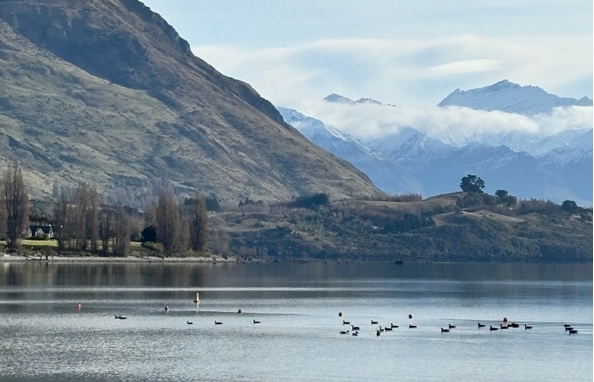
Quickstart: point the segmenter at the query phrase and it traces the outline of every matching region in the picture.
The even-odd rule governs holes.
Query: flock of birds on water
[[[521,328],[520,324],[512,322],[508,322],[507,318],[504,318],[502,323],[498,326],[489,325],[489,331],[505,330],[512,328]],[[380,336],[382,333],[391,331],[400,327],[392,323],[388,326],[382,327],[377,320],[371,320],[371,325],[380,325],[376,330],[376,336]],[[342,324],[351,326],[351,330],[341,330],[339,334],[344,335],[350,334],[353,336],[359,336],[360,327],[351,324],[351,322],[343,319]],[[578,333],[578,330],[573,328],[570,324],[564,324],[565,331],[570,335]],[[447,327],[440,327],[440,333],[449,333],[451,330],[456,328],[456,325],[448,324]],[[486,324],[482,324],[478,321],[477,325],[478,329],[486,328]],[[531,325],[523,324],[525,330],[529,330],[533,328]],[[416,329],[418,325],[409,324],[408,329]],[[408,315],[409,320],[413,320],[413,314]],[[342,312],[338,312],[339,317],[343,316]]]
[[[512,328],[521,328],[520,324],[513,322],[508,322],[507,318],[504,318],[502,323],[498,326],[489,325],[489,331],[506,330]],[[342,320],[342,325],[351,326],[351,330],[341,330],[339,335],[347,335],[358,336],[361,328],[352,324],[351,321]],[[380,336],[383,332],[389,332],[395,329],[399,328],[399,326],[392,323],[388,326],[381,326],[377,320],[371,320],[371,325],[376,325],[380,326],[376,330],[376,336]],[[577,334],[578,330],[573,328],[570,324],[563,324],[565,331],[572,335]],[[441,333],[449,333],[451,330],[456,328],[456,325],[448,324],[446,328],[442,327],[440,329]],[[128,318],[125,316],[115,314],[115,319],[124,320]],[[477,325],[478,329],[486,328],[486,324],[482,324],[478,321]],[[531,325],[523,324],[525,330],[529,330],[533,328]],[[418,325],[409,324],[408,329],[416,329]],[[215,320],[214,325],[223,325],[222,321]],[[253,324],[261,324],[260,320],[252,319]],[[169,307],[165,305],[164,310],[167,314],[169,311]],[[187,325],[193,325],[192,321],[186,320]],[[409,320],[413,320],[413,314],[408,315]],[[343,313],[339,311],[338,316],[343,318]],[[239,309],[236,313],[241,314],[243,310]],[[80,309],[80,304],[78,304],[76,309]]]

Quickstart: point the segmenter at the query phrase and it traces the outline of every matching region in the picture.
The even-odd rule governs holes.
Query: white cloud
[[[446,76],[463,74],[488,72],[500,70],[502,66],[500,60],[484,59],[477,59],[473,60],[465,60],[439,65],[431,68],[427,71],[432,75],[437,76]]]
[[[467,89],[486,86],[505,79],[524,85],[535,85],[553,93],[558,89],[576,88],[585,89],[583,94],[556,94],[563,96],[579,98],[592,95],[592,35],[552,36],[533,38],[491,38],[475,35],[462,36],[433,39],[364,39],[322,40],[282,48],[252,49],[229,46],[193,46],[193,52],[223,73],[250,83],[260,94],[277,105],[296,108],[303,100],[320,99],[331,93],[338,93],[354,99],[368,97],[388,103],[412,107],[424,107],[435,105],[456,88]]]
[[[375,139],[398,133],[402,128],[411,127],[421,131],[432,137],[438,137],[445,134],[468,137],[518,132],[532,134],[536,137],[547,136],[571,128],[592,128],[592,107],[577,107],[555,108],[551,114],[542,114],[532,117],[498,111],[483,111],[460,107],[441,108],[437,107],[415,108],[392,107],[372,104],[360,104],[352,105],[332,103],[321,101],[302,102],[300,111],[304,114],[321,120],[358,139]]]

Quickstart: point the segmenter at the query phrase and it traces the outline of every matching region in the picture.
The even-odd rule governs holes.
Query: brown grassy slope
[[[140,190],[148,179],[168,178],[178,188],[196,188],[205,193],[215,192],[221,200],[235,200],[248,195],[255,199],[284,199],[301,194],[326,192],[338,198],[379,193],[367,177],[352,166],[310,143],[293,128],[285,124],[276,109],[246,84],[223,75],[191,53],[189,46],[163,19],[136,0],[100,0],[0,1],[0,79],[3,89],[0,99],[0,141],[3,145],[3,160],[19,159],[32,178],[36,189],[47,193],[52,179],[64,179],[72,184],[84,179],[105,189],[124,185]]]
[[[457,198],[462,198],[464,193],[453,193],[415,202],[387,202],[352,200],[333,203],[317,210],[294,209],[276,206],[250,206],[233,213],[222,214],[211,219],[214,238],[222,232],[230,239],[232,252],[240,255],[268,259],[319,259],[400,260],[408,262],[442,261],[473,262],[592,262],[592,218],[591,211],[582,216],[560,212],[522,213],[518,209],[511,210],[494,208],[462,209],[456,207]],[[403,218],[407,214],[430,216],[437,224],[398,233],[386,233],[383,228],[392,221]]]

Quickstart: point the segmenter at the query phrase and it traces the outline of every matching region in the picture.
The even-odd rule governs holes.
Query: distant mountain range
[[[550,199],[559,203],[565,200],[574,200],[582,205],[592,205],[592,126],[576,126],[548,135],[536,135],[518,130],[505,133],[493,132],[461,135],[444,133],[430,136],[422,131],[422,126],[401,128],[398,133],[385,136],[379,139],[356,140],[340,131],[340,126],[331,126],[293,110],[279,107],[285,121],[295,127],[314,143],[347,160],[366,173],[380,189],[388,193],[418,193],[429,196],[456,191],[462,177],[470,173],[478,175],[486,181],[486,190],[492,193],[497,189],[505,189],[511,194],[525,199],[534,198]],[[527,116],[550,113],[557,107],[592,106],[592,100],[586,97],[581,99],[561,98],[535,86],[521,86],[505,80],[487,87],[465,91],[456,90],[439,103],[439,107],[462,107],[477,110],[496,111]],[[352,106],[364,103],[392,107],[367,98],[356,101],[334,94],[324,98],[328,102]]]

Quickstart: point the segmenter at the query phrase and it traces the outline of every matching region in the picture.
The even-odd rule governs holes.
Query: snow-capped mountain
[[[381,102],[370,98],[362,98],[356,101],[350,99],[334,93],[324,98],[324,101],[334,103],[340,103],[349,105],[362,104],[368,104],[383,105]],[[390,106],[392,105],[387,105]]]
[[[397,129],[396,133],[387,134],[378,139],[358,140],[340,131],[340,127],[330,126],[319,120],[307,117],[294,110],[279,108],[285,120],[303,133],[308,139],[338,156],[349,161],[367,174],[378,187],[389,193],[401,193],[414,192],[427,196],[456,191],[462,177],[470,173],[479,175],[486,183],[486,191],[493,194],[496,189],[504,189],[523,199],[535,198],[550,199],[559,203],[565,200],[573,200],[582,205],[592,205],[592,144],[593,140],[591,118],[575,123],[571,121],[564,130],[548,133],[509,129],[503,133],[492,131],[479,133],[469,132],[454,132],[426,133],[428,126],[411,126]],[[552,95],[537,87],[517,85],[508,81],[502,81],[491,86],[465,91],[457,90],[445,98],[438,106],[442,107],[451,106],[501,112],[511,116],[520,115],[536,123],[538,114],[553,113],[559,108],[591,106],[593,101],[585,97],[579,100]],[[334,94],[327,97],[325,101],[351,107],[370,102],[379,107],[393,107],[374,100],[362,99],[356,101]]]
[[[339,130],[316,119],[304,115],[293,109],[277,107],[286,122],[293,126],[312,142],[337,156],[346,160],[365,173],[374,183],[377,187],[388,193],[395,194],[400,194],[412,192],[423,193],[422,185],[404,168],[396,162],[391,160],[382,154],[375,152],[347,134],[343,134]]]
[[[549,93],[538,87],[534,86],[523,86],[504,80],[490,86],[464,91],[458,89],[450,94],[438,104],[439,107],[456,106],[466,107],[477,110],[491,111],[496,110],[525,115],[534,115],[544,113],[550,113],[554,107],[579,106],[592,106],[593,103],[591,99],[584,97],[578,100],[571,98],[562,98]]]

